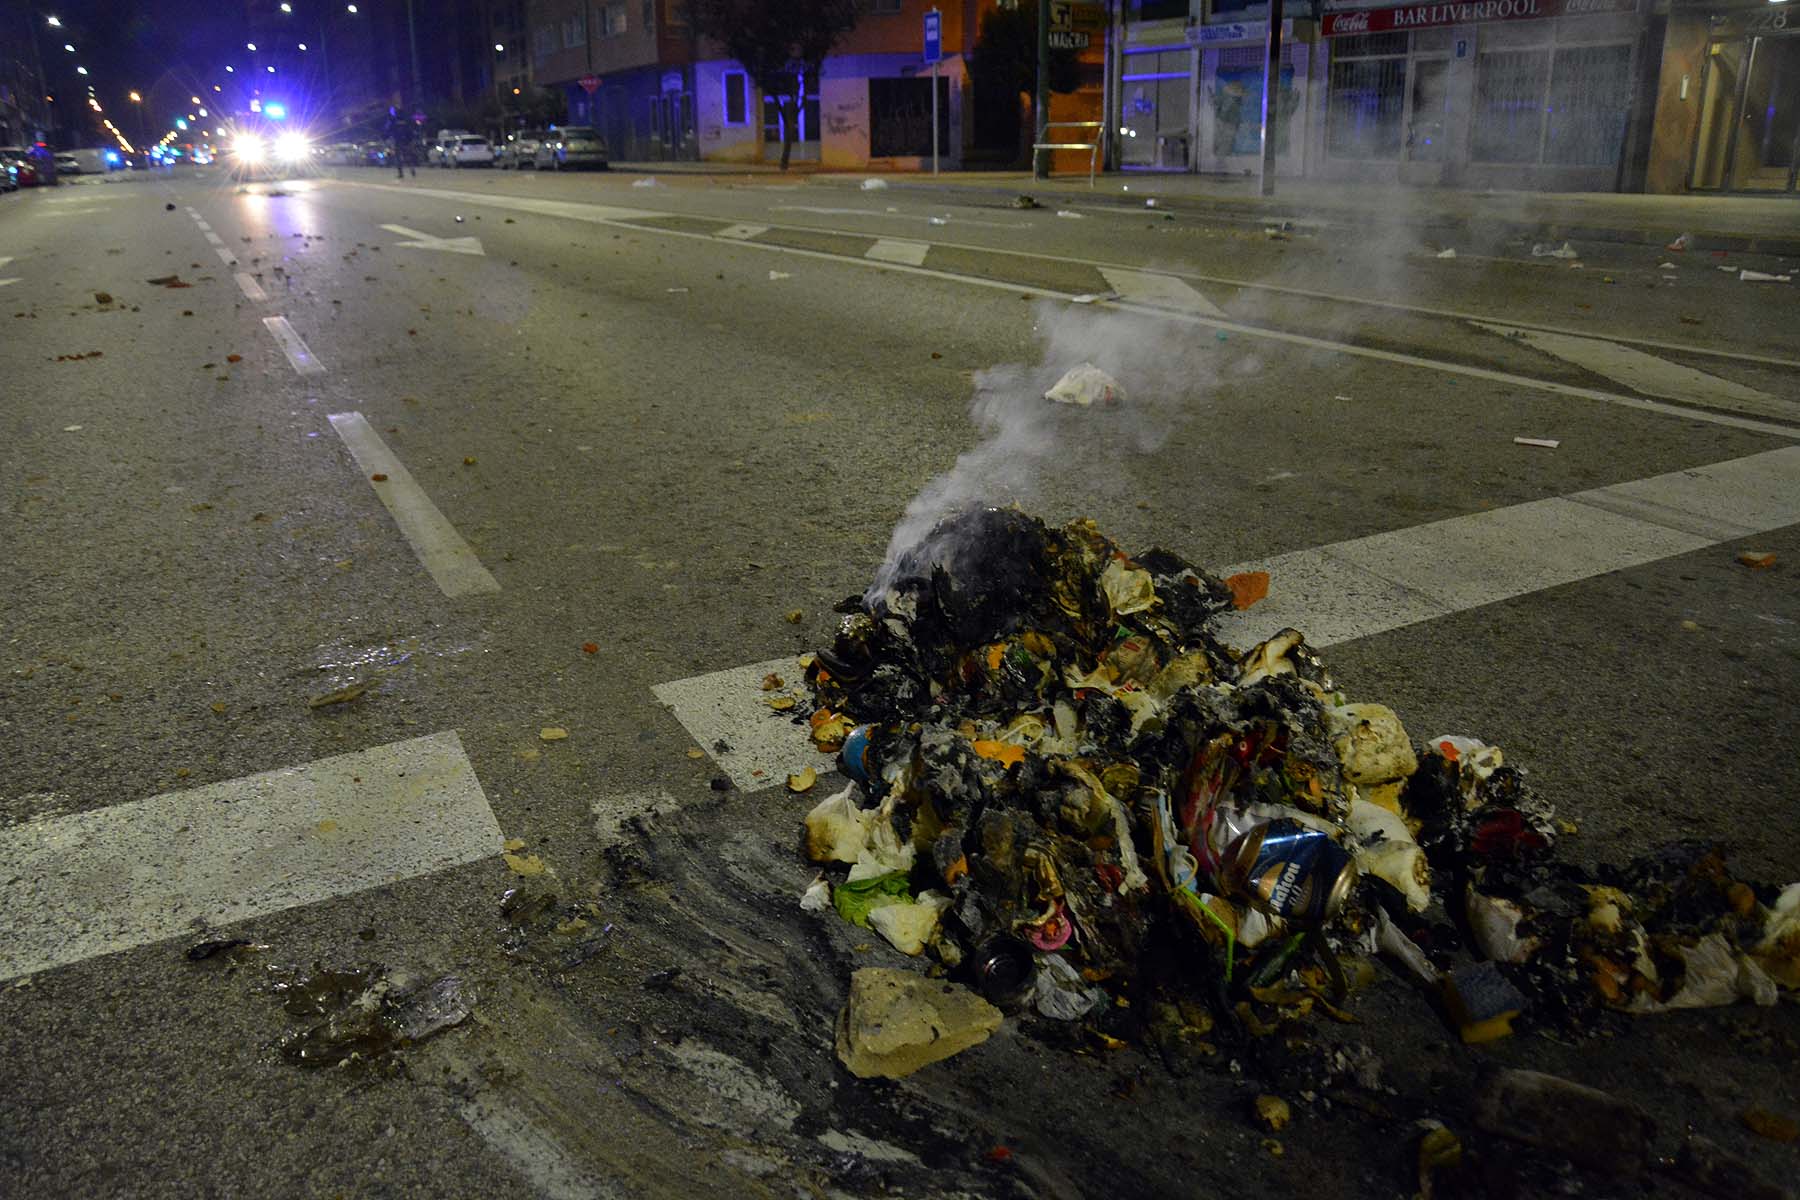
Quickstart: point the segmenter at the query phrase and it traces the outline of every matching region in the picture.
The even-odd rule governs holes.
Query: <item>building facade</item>
[[[1647,190],[1658,192],[1800,193],[1800,13],[1790,4],[1736,2],[1674,5],[1669,12],[1656,88],[1654,127]]]
[[[719,47],[697,36],[685,19],[685,0],[531,0],[527,14],[532,72],[540,86],[561,88],[567,96],[570,123],[594,125],[604,133],[612,158],[623,161],[691,160],[754,163],[779,161],[784,131],[778,107]],[[926,9],[939,8],[943,57],[937,68],[940,158],[947,167],[959,164],[966,137],[967,56],[978,28],[974,16],[995,0],[866,0],[857,27],[837,45],[816,80],[798,79],[801,99],[795,118],[793,160],[837,167],[929,165],[931,149],[931,71],[923,58],[922,31]]]

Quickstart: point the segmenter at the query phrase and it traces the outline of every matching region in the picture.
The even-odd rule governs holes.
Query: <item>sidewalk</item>
[[[1085,174],[1035,181],[1028,172],[947,172],[937,177],[913,172],[834,172],[798,164],[787,175],[768,165],[689,163],[617,163],[616,171],[646,174],[737,176],[745,183],[798,182],[857,189],[864,178],[880,178],[892,189],[1012,199],[1025,193],[1048,205],[1059,202],[1141,208],[1150,200],[1157,209],[1257,223],[1293,222],[1297,225],[1361,231],[1411,229],[1446,246],[1491,246],[1507,240],[1609,242],[1662,246],[1687,232],[1692,249],[1800,256],[1800,197],[1472,191],[1278,179],[1274,198],[1259,197],[1255,180],[1182,174],[1110,173],[1100,176],[1090,191]]]

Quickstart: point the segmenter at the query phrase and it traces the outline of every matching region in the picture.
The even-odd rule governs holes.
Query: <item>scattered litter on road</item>
[[[861,190],[866,191],[871,191],[886,190],[889,186],[886,180],[871,177],[862,180],[860,186]]]
[[[1057,218],[1072,219],[1084,219],[1083,214],[1070,210],[1058,210],[1056,214]]]
[[[85,426],[78,424],[63,427],[63,432],[77,432],[83,430]]]
[[[325,694],[313,697],[308,700],[308,707],[313,709],[349,703],[361,698],[368,690],[368,684],[359,682]]]
[[[1547,243],[1540,243],[1533,246],[1531,252],[1533,258],[1546,257],[1569,260],[1578,259],[1579,255],[1566,240],[1560,247]]]
[[[145,282],[151,285],[169,288],[187,288],[193,286],[186,282],[177,274],[149,279]]]
[[[631,186],[635,188],[651,188],[661,186],[655,177],[645,177],[633,181]]]
[[[1082,407],[1098,406],[1115,407],[1124,403],[1125,395],[1123,388],[1113,377],[1091,363],[1081,363],[1067,371],[1044,395],[1045,400]]]
[[[1554,449],[1559,447],[1561,441],[1554,439],[1533,438],[1527,437],[1516,437],[1512,440],[1516,445]]]
[[[1778,282],[1785,283],[1792,282],[1792,274],[1776,274],[1746,269],[1738,271],[1738,281],[1765,282]]]
[[[791,274],[784,272],[773,270],[768,271],[768,279],[771,281],[777,281],[791,278]]]
[[[862,968],[852,975],[848,999],[836,1025],[837,1056],[858,1078],[900,1078],[985,1041],[1002,1024],[1003,1012],[960,984],[944,980],[931,980],[912,972],[888,968]]]
[[[1457,251],[1453,248],[1447,248],[1434,255],[1439,259],[1453,259],[1457,258]]]
[[[1014,209],[1025,210],[1035,210],[1043,207],[1034,197],[1028,194],[1020,194],[1015,196],[1011,204]]]
[[[106,306],[110,305],[115,301],[111,294],[103,291],[97,291],[92,294],[97,305]]]
[[[176,205],[171,202],[169,203],[165,203],[165,211],[175,211]]]
[[[788,775],[786,783],[788,790],[795,793],[803,793],[810,790],[815,784],[818,777],[815,768],[808,767],[797,773]]]
[[[1246,609],[1268,596],[1271,578],[1268,572],[1253,571],[1234,574],[1225,578],[1224,583],[1231,592],[1233,608],[1239,610]]]
[[[461,1024],[473,1013],[474,994],[453,974],[429,982],[422,976],[370,966],[343,970],[319,968],[311,974],[281,980],[273,986],[289,1016],[312,1021],[285,1034],[278,1043],[279,1052],[291,1062],[304,1067],[343,1067],[355,1064],[387,1065],[395,1052]]]
[[[1737,560],[1740,564],[1755,570],[1769,569],[1776,565],[1777,557],[1774,553],[1751,550],[1741,551],[1737,556]]]
[[[1120,294],[1115,291],[1098,293],[1088,293],[1078,294],[1070,297],[1070,303],[1085,305],[1118,299]]]
[[[949,222],[947,217],[932,216],[928,218],[928,223],[934,226],[946,226]]]
[[[1659,264],[1657,270],[1673,271],[1678,269],[1676,263],[1666,261]]]
[[[691,291],[688,287],[683,286],[679,287],[669,287],[664,290],[669,294],[687,294]]]
[[[1689,249],[1692,242],[1692,235],[1688,233],[1683,233],[1665,246],[1666,250],[1674,252],[1684,252]]]
[[[540,730],[539,739],[547,742],[567,739],[569,734],[567,729],[560,727],[545,727]]]

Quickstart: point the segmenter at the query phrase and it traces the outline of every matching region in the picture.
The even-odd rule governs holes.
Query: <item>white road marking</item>
[[[245,298],[254,302],[265,302],[268,298],[267,293],[249,273],[239,272],[233,276]]]
[[[1226,315],[1221,309],[1184,281],[1171,275],[1112,267],[1098,267],[1100,273],[1123,300],[1198,313],[1205,316],[1222,318]]]
[[[15,259],[15,256],[0,256],[0,267],[4,267]]]
[[[21,277],[9,277],[0,279],[0,287],[11,285],[21,281]]]
[[[194,217],[197,227],[203,231],[209,232],[213,229],[205,220],[197,216]]]
[[[864,254],[865,258],[886,262],[918,266],[923,264],[930,250],[929,243],[883,238],[876,241]]]
[[[265,317],[262,322],[275,338],[296,372],[304,376],[324,373],[326,369],[313,354],[284,316]]]
[[[97,208],[78,208],[58,211],[52,211],[44,213],[45,216],[59,218],[91,214],[103,211]]]
[[[740,790],[751,791],[775,785],[807,764],[824,771],[835,761],[815,751],[805,722],[795,726],[791,713],[785,715],[770,708],[771,693],[760,690],[765,677],[773,672],[791,685],[782,690],[804,696],[803,672],[793,655],[654,686],[652,692],[660,702],[669,707],[699,747],[707,751]],[[722,752],[716,748],[721,741],[730,748]]]
[[[456,733],[451,731],[88,812],[30,821],[0,831],[0,909],[6,913],[7,936],[0,940],[0,981],[184,935],[365,890],[494,856],[501,851],[501,831]]]
[[[71,195],[59,197],[46,198],[43,203],[60,205],[87,204],[102,201],[110,201],[122,199],[123,195],[101,192],[97,192],[92,195]],[[87,187],[98,187],[97,183]],[[82,186],[73,184],[69,186]]]
[[[385,480],[369,480],[422,564],[447,597],[499,592],[500,585],[479,561],[478,557],[359,412],[331,414],[329,420],[366,476],[385,475]]]
[[[385,224],[380,227],[413,240],[396,243],[398,247],[428,249],[475,256],[484,256],[485,252],[478,238],[471,236],[463,236],[446,238],[434,236],[394,224]]]
[[[203,235],[208,242],[214,246],[224,248],[224,241],[217,233],[209,230]]]
[[[1663,398],[1779,418],[1800,419],[1800,403],[1782,400],[1756,389],[1653,356],[1635,348],[1609,341],[1484,322],[1473,322],[1476,328],[1524,343],[1557,358],[1613,380],[1639,392]]]
[[[1377,634],[1800,523],[1800,445],[1722,462],[1228,566],[1219,575],[1262,569],[1271,575],[1269,597],[1247,610],[1223,615],[1218,632],[1233,645],[1248,646],[1290,626],[1304,633],[1309,644],[1322,647]],[[790,772],[834,763],[813,748],[806,728],[771,710],[759,683],[772,671],[803,691],[795,658],[787,657],[654,686],[653,693],[743,791],[781,784]],[[713,749],[721,739],[731,748],[722,754]]]
[[[215,248],[215,252],[225,267],[233,267],[237,266],[239,261],[233,253],[222,246]]]
[[[458,1104],[460,1114],[474,1132],[517,1171],[543,1200],[612,1200],[625,1194],[593,1176],[572,1159],[556,1139],[531,1118],[490,1090],[483,1089]]]
[[[1737,415],[1687,407],[1481,367],[1370,347],[1205,316],[1116,300],[1109,307],[1170,320],[1176,320],[1256,338],[1512,386],[1787,438],[1800,438],[1800,429]],[[877,270],[902,273],[1004,292],[1069,302],[1076,293],[1027,284],[898,263],[889,263],[820,250],[745,240],[742,245],[778,254],[840,264],[853,263]],[[545,212],[641,234],[706,241],[716,241],[716,234],[632,223],[632,219],[680,215],[557,202],[556,208],[587,211]],[[513,197],[340,180],[335,185],[429,195],[516,211],[538,211],[549,202]],[[1733,358],[1800,366],[1757,356],[1731,354]],[[1096,265],[1083,260],[1019,254],[1030,257]],[[836,231],[803,229],[811,233]],[[1206,278],[1188,273],[1185,278]],[[952,243],[934,242],[940,248]],[[867,234],[843,234],[860,238]]]
[[[768,226],[751,224],[735,224],[718,231],[714,236],[721,238],[733,240],[748,240],[754,238],[767,231]]]

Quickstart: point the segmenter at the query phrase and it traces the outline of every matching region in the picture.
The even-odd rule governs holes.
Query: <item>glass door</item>
[[[1697,190],[1795,192],[1800,161],[1800,36],[1762,36],[1711,44],[1702,74],[1700,119],[1696,132],[1689,186]]]

